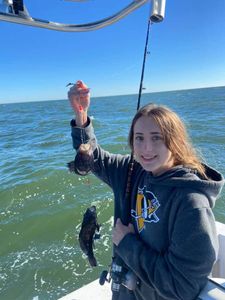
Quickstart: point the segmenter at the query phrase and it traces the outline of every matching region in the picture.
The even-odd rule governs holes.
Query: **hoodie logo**
[[[145,222],[152,223],[157,223],[159,220],[158,215],[157,217],[156,212],[160,206],[160,204],[155,195],[151,192],[146,190],[146,186],[145,185],[142,189],[138,187],[138,192],[136,200],[136,210],[131,209],[131,216],[135,218],[137,226],[139,233],[143,230],[145,226]]]

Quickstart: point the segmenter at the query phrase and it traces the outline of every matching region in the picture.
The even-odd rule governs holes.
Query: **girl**
[[[127,177],[131,155],[117,155],[104,151],[97,143],[91,121],[87,114],[90,103],[90,96],[89,89],[79,80],[69,91],[68,95],[77,119],[71,121],[73,145],[76,151],[82,143],[89,143],[93,151],[94,164],[92,169],[93,173],[111,187],[115,196],[114,211],[115,225],[113,230],[112,239],[114,246],[114,256],[119,259],[125,273],[133,274],[136,279],[135,287],[129,288],[127,284],[122,281],[118,291],[113,291],[113,299],[126,300],[189,300],[196,299],[201,290],[205,285],[216,259],[218,244],[214,217],[212,209],[224,183],[222,175],[208,166],[201,163],[189,141],[184,125],[176,113],[165,107],[149,104],[141,108],[136,114],[132,122],[129,135],[129,143],[134,157],[134,161],[129,194],[129,202],[126,198]],[[79,173],[79,169],[75,166],[75,172]]]

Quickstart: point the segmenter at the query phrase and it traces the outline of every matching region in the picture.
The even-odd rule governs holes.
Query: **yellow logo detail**
[[[145,222],[153,223],[157,223],[159,220],[158,215],[157,217],[156,212],[160,205],[160,203],[152,192],[146,190],[146,186],[142,189],[138,189],[138,192],[136,200],[136,210],[132,210],[131,212],[132,218],[133,216],[136,220],[138,231],[140,232],[144,229],[145,225]]]

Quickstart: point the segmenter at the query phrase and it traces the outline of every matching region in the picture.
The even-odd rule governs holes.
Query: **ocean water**
[[[67,171],[66,163],[74,159],[74,151],[72,147],[69,122],[73,115],[67,100],[8,104],[0,104],[0,242],[0,300],[42,300],[57,299],[68,293],[97,278],[102,270],[106,268],[111,260],[111,236],[113,205],[113,196],[109,188],[92,175],[82,178]],[[150,102],[165,104],[180,114],[188,128],[194,144],[201,152],[207,162],[225,175],[225,87],[211,88],[147,94],[142,95],[141,105]],[[128,153],[127,138],[130,123],[136,109],[137,95],[93,98],[90,111],[94,124],[99,143],[107,150],[117,153]],[[99,223],[102,224],[101,239],[95,243],[95,253],[98,263],[96,268],[90,268],[87,260],[80,250],[77,239],[83,215],[87,207],[94,204],[97,206]],[[225,223],[225,191],[223,190],[214,210],[217,221]]]

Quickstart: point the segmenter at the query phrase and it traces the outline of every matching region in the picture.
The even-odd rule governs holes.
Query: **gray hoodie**
[[[132,176],[130,204],[125,203],[125,193],[130,155],[115,155],[103,150],[97,143],[91,122],[84,128],[75,127],[75,121],[71,120],[73,145],[76,150],[81,143],[91,142],[94,152],[94,174],[110,186],[113,190],[115,199],[114,212],[114,219],[120,217],[122,221],[126,219],[127,208],[129,211],[130,220],[134,225],[136,234],[127,234],[118,245],[114,247],[114,253],[120,257],[124,263],[138,278],[137,288],[133,292],[121,285],[118,297],[114,294],[114,298],[120,300],[174,300],[178,299],[187,300],[196,299],[201,290],[204,286],[215,262],[218,249],[218,243],[214,217],[212,209],[224,183],[222,175],[206,165],[206,173],[209,180],[205,180],[193,170],[181,166],[177,166],[158,176],[154,176],[142,168],[139,163],[135,162]]]

